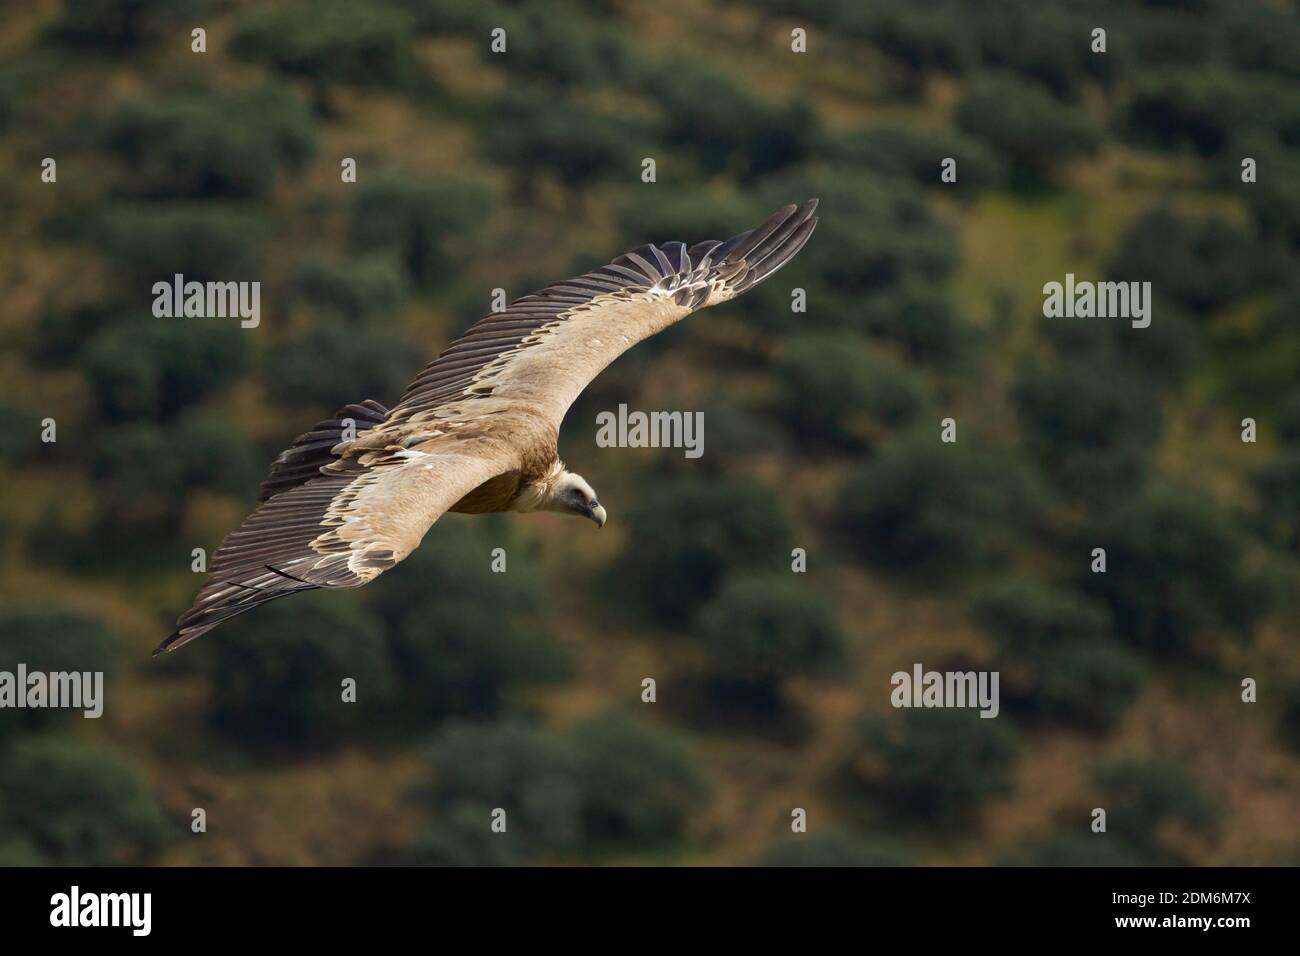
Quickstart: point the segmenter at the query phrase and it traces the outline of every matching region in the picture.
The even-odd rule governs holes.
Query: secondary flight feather
[[[317,588],[353,588],[367,583],[411,554],[436,520],[448,511],[464,513],[553,511],[584,516],[603,526],[607,514],[586,479],[566,470],[557,453],[558,430],[569,407],[588,384],[623,352],[695,311],[730,300],[770,276],[799,252],[815,228],[817,199],[777,210],[764,224],[726,240],[642,246],[593,271],[521,298],[477,323],[422,370],[391,410],[372,399],[348,406],[300,437],[276,459],[260,489],[258,508],[226,538],[213,558],[210,576],[157,653],[174,650],[233,617],[281,597]]]

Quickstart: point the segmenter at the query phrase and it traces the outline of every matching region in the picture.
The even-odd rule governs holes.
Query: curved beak
[[[606,522],[607,516],[606,510],[598,503],[594,503],[588,513],[588,517],[596,523],[598,528],[602,528]]]

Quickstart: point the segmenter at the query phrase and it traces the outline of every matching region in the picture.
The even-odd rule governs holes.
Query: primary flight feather
[[[363,586],[410,554],[441,514],[541,510],[583,515],[603,527],[607,514],[582,476],[566,471],[557,454],[558,430],[569,407],[586,386],[624,351],[696,310],[730,300],[775,272],[800,250],[815,228],[817,199],[776,211],[763,225],[727,240],[643,246],[600,268],[522,298],[477,323],[422,370],[391,410],[372,400],[348,406],[303,435],[275,460],[260,490],[258,507],[222,544],[213,558],[210,577],[155,654],[175,649],[233,617],[275,599],[306,590]]]

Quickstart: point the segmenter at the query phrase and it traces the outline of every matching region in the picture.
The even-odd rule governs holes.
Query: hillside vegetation
[[[0,864],[122,863],[1295,864],[1300,843],[1300,658],[1296,643],[1300,497],[1300,21],[1294,3],[1256,0],[1048,3],[1031,0],[508,3],[504,0],[39,0],[9,9],[0,46],[0,378],[0,668],[104,670],[107,700],[101,720],[55,711],[0,711]],[[594,484],[611,517],[604,531],[561,516],[446,516],[411,558],[362,591],[302,595],[243,616],[171,656],[148,657],[199,587],[192,551],[211,552],[249,510],[266,465],[308,426],[354,400],[394,402],[421,365],[492,307],[651,241],[723,239],[808,196],[821,197],[819,229],[794,263],[741,300],[698,314],[623,357],[577,401],[561,437],[561,456]],[[705,412],[705,453],[598,447],[596,414],[619,406]],[[261,282],[261,321],[154,318],[151,285],[174,276]],[[891,674],[992,668],[1001,675],[1001,714],[890,707]],[[1152,283],[1152,321],[1043,317],[1043,286],[1067,277]],[[510,812],[506,836],[487,828],[495,807]],[[1090,832],[1094,807],[1107,809],[1108,833]],[[808,833],[790,832],[794,808],[807,810]]]

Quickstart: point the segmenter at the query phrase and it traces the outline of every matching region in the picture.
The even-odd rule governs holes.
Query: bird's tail
[[[258,502],[262,502],[286,490],[318,476],[320,467],[338,459],[330,451],[341,442],[383,422],[390,409],[371,398],[359,403],[351,404],[339,410],[332,419],[319,422],[309,431],[299,436],[290,447],[280,454],[272,464],[269,472],[259,489]]]

